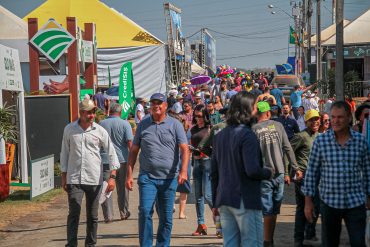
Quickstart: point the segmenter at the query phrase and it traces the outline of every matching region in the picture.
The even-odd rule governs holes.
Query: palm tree
[[[12,120],[15,117],[16,113],[14,106],[6,106],[6,104],[1,108],[0,106],[0,138],[4,139],[6,143],[17,143],[18,135],[17,127],[16,126]]]

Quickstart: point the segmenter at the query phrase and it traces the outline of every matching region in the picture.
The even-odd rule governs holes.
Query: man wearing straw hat
[[[114,190],[115,185],[116,171],[120,166],[113,144],[106,130],[98,124],[94,122],[95,114],[97,108],[92,100],[86,99],[79,104],[79,108],[80,118],[66,126],[64,130],[61,151],[60,160],[62,175],[62,187],[68,194],[69,212],[67,222],[67,246],[77,246],[77,238],[82,200],[84,195],[86,196],[86,231],[85,246],[95,246],[97,239],[98,213],[99,201],[103,179],[103,171],[100,150],[103,149],[108,155],[108,160],[110,167],[111,173],[107,188],[105,192],[107,193]]]

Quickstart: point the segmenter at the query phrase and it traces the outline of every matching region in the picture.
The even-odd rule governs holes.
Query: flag
[[[294,29],[290,26],[290,34],[289,43],[292,44],[296,44],[298,42],[298,38],[296,33]]]
[[[122,111],[121,118],[123,119],[127,119],[129,115],[130,112],[135,109],[135,101],[134,83],[132,69],[132,62],[128,62],[124,64],[123,64],[121,68],[120,74],[119,85],[119,103],[120,103],[122,107]]]
[[[111,88],[112,85],[111,80],[110,68],[108,65],[108,79],[109,83],[108,87]]]

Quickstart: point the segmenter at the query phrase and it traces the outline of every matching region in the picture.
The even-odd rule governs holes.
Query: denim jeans
[[[211,209],[212,207],[212,192],[210,176],[211,164],[211,159],[200,159],[198,160],[194,160],[193,176],[194,190],[195,197],[196,201],[196,206],[197,220],[198,224],[205,224],[204,215],[204,199]]]
[[[247,247],[253,246],[254,247],[263,247],[263,218],[261,210],[257,210],[245,209],[243,204],[243,200],[241,200],[241,204],[239,209],[227,206],[221,206],[220,209],[221,222],[224,242],[223,242],[225,247],[232,247],[236,246]]]
[[[261,184],[262,204],[262,211],[264,216],[269,216],[276,215],[280,214],[280,210],[283,198],[284,192],[284,174],[277,174],[274,178],[267,180],[262,180]]]
[[[338,209],[330,207],[321,200],[320,206],[320,210],[322,217],[322,247],[332,247],[339,246],[342,219],[344,219],[345,224],[347,229],[350,241],[350,245],[353,247],[365,247],[365,238],[366,216],[366,210],[365,205],[349,209]]]
[[[81,207],[83,197],[84,193],[86,197],[86,215],[87,219],[86,224],[86,231],[85,246],[95,246],[97,239],[98,215],[99,201],[101,190],[101,185],[90,185],[72,184],[68,184],[67,187],[69,208],[69,212],[67,220],[67,247],[73,247],[77,246],[77,238]]]
[[[304,212],[305,201],[305,197],[301,190],[302,186],[303,186],[303,182],[299,181],[295,181],[295,186],[296,210],[295,217],[294,240],[297,242],[303,242],[304,239],[310,239],[316,236],[316,228],[315,230],[317,220],[319,215],[320,200],[318,194],[314,196],[313,204],[314,202],[314,208],[315,216],[312,223],[309,223],[306,219]]]
[[[159,223],[157,233],[157,239],[156,246],[170,246],[170,242],[172,227],[172,220],[173,208],[177,184],[177,178],[169,179],[155,179],[151,178],[146,174],[140,174],[138,178],[139,194],[139,236],[140,246],[145,247],[152,247],[153,243],[153,224],[152,219],[154,202],[157,202],[158,207]]]

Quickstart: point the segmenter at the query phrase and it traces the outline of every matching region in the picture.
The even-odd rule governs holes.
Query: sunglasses
[[[197,114],[195,114],[194,117],[197,118],[203,118],[203,115]]]
[[[326,123],[330,122],[330,119],[324,119],[323,122]]]

